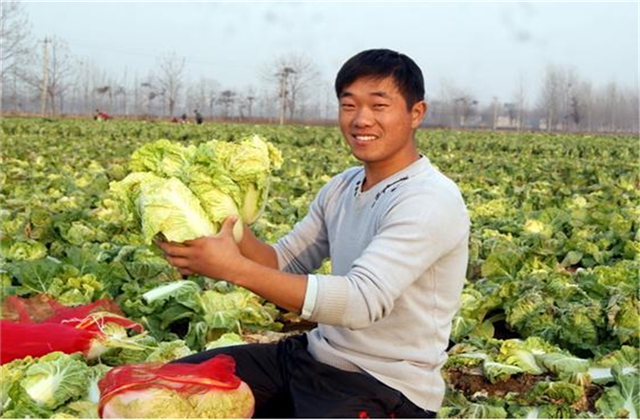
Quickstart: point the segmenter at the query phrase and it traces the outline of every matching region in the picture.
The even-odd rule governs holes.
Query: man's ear
[[[412,124],[411,124],[414,129],[418,128],[425,116],[428,108],[427,102],[423,100],[418,102],[413,105],[411,110],[412,120]]]

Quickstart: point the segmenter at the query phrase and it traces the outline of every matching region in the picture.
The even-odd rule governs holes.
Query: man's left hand
[[[183,243],[161,242],[155,242],[162,250],[167,261],[178,269],[182,275],[200,274],[212,278],[230,281],[234,272],[239,266],[244,258],[240,252],[233,235],[233,227],[237,220],[237,216],[229,216],[224,222],[218,235],[214,237],[205,237],[187,241]]]

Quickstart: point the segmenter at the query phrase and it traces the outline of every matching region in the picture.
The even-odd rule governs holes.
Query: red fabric
[[[207,392],[215,389],[224,390],[234,390],[240,386],[241,381],[235,374],[235,361],[231,356],[220,354],[200,364],[180,363],[150,363],[136,364],[116,367],[110,370],[98,383],[100,391],[99,413],[101,417],[104,405],[113,397],[120,393],[133,390],[145,389],[150,387],[176,390],[182,393],[193,394]]]

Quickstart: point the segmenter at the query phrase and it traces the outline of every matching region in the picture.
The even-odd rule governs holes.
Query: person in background
[[[94,115],[94,120],[99,121],[105,121],[109,119],[110,118],[108,114],[106,112],[102,112],[98,109],[96,109]]]
[[[195,119],[196,123],[198,124],[202,124],[203,122],[203,118],[200,112],[196,109],[195,111],[194,109]]]
[[[422,71],[410,57],[385,48],[364,51],[349,59],[338,72],[334,85],[339,105],[339,125],[348,148],[362,164],[337,175],[321,188],[305,217],[290,232],[273,245],[263,243],[245,226],[243,240],[236,244],[231,233],[236,217],[226,219],[218,236],[201,238],[181,244],[158,242],[167,260],[184,275],[197,274],[227,281],[246,288],[285,309],[318,324],[312,331],[272,344],[251,344],[213,349],[177,361],[197,364],[218,354],[229,354],[236,360],[237,374],[251,387],[256,399],[255,417],[281,418],[285,417],[312,418],[326,417],[359,418],[373,417],[434,418],[444,398],[445,386],[440,371],[446,360],[452,320],[458,309],[468,261],[469,216],[458,187],[432,165],[416,146],[415,134],[427,111]],[[331,275],[313,274],[327,257],[332,261]]]

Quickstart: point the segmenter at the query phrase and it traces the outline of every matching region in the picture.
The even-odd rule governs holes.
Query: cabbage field
[[[417,135],[420,150],[461,188],[472,218],[470,258],[461,308],[454,320],[448,361],[442,372],[449,388],[439,418],[638,418],[640,411],[639,205],[638,140],[632,137],[559,134],[420,130]],[[111,367],[147,361],[167,361],[201,350],[227,344],[276,340],[290,333],[307,330],[314,326],[231,284],[197,276],[182,278],[124,217],[108,186],[127,177],[130,154],[143,145],[163,138],[186,146],[214,140],[234,141],[257,132],[281,151],[284,163],[274,174],[265,211],[252,228],[265,241],[275,241],[305,215],[315,194],[330,177],[357,163],[349,154],[337,129],[328,127],[209,124],[200,125],[157,122],[62,120],[4,118],[1,122],[0,229],[2,318],[16,320],[18,316],[8,297],[34,298],[28,303],[35,311],[42,293],[69,307],[112,298],[128,319],[143,326],[145,333],[114,323],[92,355],[52,353],[41,358],[16,359],[1,366],[0,402],[3,417],[87,418],[96,416],[96,382]]]

